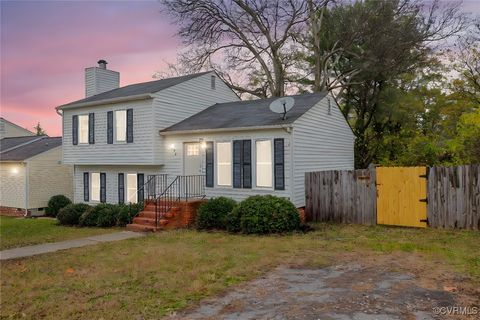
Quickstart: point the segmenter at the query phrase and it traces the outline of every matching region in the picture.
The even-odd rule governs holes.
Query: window
[[[211,89],[215,89],[216,85],[216,77],[217,76],[213,75],[211,77]]]
[[[118,111],[115,111],[115,133],[116,141],[119,142],[125,142],[126,140],[126,129],[127,123],[126,110],[122,110]]]
[[[200,155],[200,148],[199,144],[187,144],[186,147],[187,145],[186,155],[189,156],[196,156]]]
[[[262,140],[260,141],[256,141],[256,187],[272,187],[272,145],[271,140]]]
[[[100,201],[100,173],[91,173],[91,200],[94,201]]]
[[[223,142],[221,143],[217,143],[217,184],[220,186],[231,186],[232,182],[232,155],[231,142]]]
[[[137,174],[127,174],[127,203],[137,203]]]
[[[88,144],[89,142],[88,138],[89,128],[89,119],[88,115],[81,115],[79,116],[78,116],[79,136],[79,143],[82,144]]]

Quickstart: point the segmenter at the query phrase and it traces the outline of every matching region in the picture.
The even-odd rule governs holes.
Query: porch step
[[[154,232],[158,230],[159,229],[154,226],[146,225],[142,224],[138,224],[132,223],[133,224],[128,224],[126,227],[127,230],[137,232]]]

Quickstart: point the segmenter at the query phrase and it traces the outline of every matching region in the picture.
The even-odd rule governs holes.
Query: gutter
[[[282,125],[259,126],[243,127],[224,128],[206,129],[184,130],[167,131],[161,130],[159,131],[160,135],[165,136],[169,135],[184,134],[194,134],[222,132],[240,131],[261,130],[276,129],[291,128],[292,126],[290,123],[288,126]]]
[[[57,111],[59,115],[58,110],[66,110],[83,107],[93,106],[123,102],[131,101],[148,99],[152,99],[153,98],[153,94],[149,93],[147,94],[134,95],[130,96],[113,98],[101,100],[85,102],[81,102],[77,103],[62,105],[55,108]]]

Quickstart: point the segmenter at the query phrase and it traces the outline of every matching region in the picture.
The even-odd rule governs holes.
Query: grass
[[[107,233],[114,232],[114,229],[89,228],[82,228],[59,226],[55,219],[43,218],[27,219],[29,218],[19,218],[0,216],[0,250],[10,249],[11,248],[24,246],[72,239]]]
[[[222,291],[228,287],[258,276],[281,264],[296,264],[312,266],[326,266],[344,253],[369,253],[381,255],[399,251],[420,253],[433,261],[440,261],[444,264],[480,283],[480,232],[407,229],[403,228],[327,225],[315,225],[316,231],[306,234],[296,234],[284,236],[246,236],[185,230],[167,231],[141,238],[81,248],[14,261],[2,262],[1,293],[1,318],[48,319],[148,319],[156,318]]]

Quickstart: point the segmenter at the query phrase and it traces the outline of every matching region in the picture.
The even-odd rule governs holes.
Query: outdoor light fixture
[[[173,144],[170,144],[170,148],[174,156],[176,156],[176,153],[175,144],[171,143]]]
[[[17,174],[19,171],[17,167],[13,167],[11,170],[11,171],[13,174]]]
[[[206,149],[206,142],[201,142],[201,147],[202,149]]]

